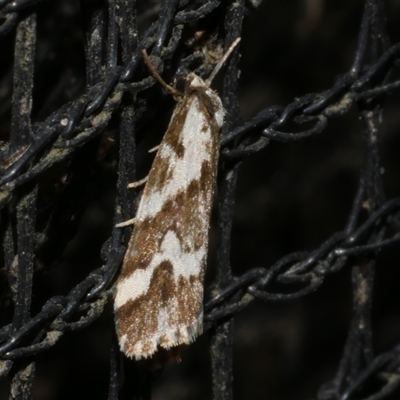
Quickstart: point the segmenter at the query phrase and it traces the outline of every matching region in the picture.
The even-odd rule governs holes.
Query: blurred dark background
[[[232,258],[233,274],[239,275],[256,266],[268,267],[289,252],[315,249],[333,233],[344,229],[356,190],[364,155],[361,129],[356,107],[344,116],[332,121],[322,134],[304,141],[291,143],[272,143],[263,151],[244,160],[240,173],[233,229]],[[335,275],[328,277],[319,291],[298,302],[279,304],[255,302],[236,315],[234,343],[234,399],[303,400],[315,399],[320,386],[333,378],[342,354],[352,314],[350,265]],[[265,0],[245,18],[241,47],[240,103],[243,116],[248,119],[267,106],[289,104],[295,97],[331,88],[337,76],[351,68],[363,10],[363,1],[292,0],[288,1]],[[85,66],[80,2],[67,0],[56,2],[45,1],[38,6],[38,35],[34,96],[34,118],[39,121],[65,102],[78,97],[85,89],[84,77],[80,72]],[[53,348],[37,357],[34,397],[41,400],[107,398],[110,344],[113,327],[112,308],[109,304],[103,315],[86,329],[64,335]],[[39,271],[34,281],[32,315],[40,310],[44,302],[52,296],[67,293],[96,267],[101,266],[100,249],[111,232],[116,177],[115,170],[105,168],[101,177],[97,177],[100,190],[84,213],[77,233],[60,256],[57,264]],[[398,311],[400,299],[399,245],[383,250],[378,257],[372,309],[373,340],[376,353],[387,351],[400,341],[400,326]],[[208,332],[182,353],[182,363],[167,367],[154,386],[154,400],[211,399],[211,376]],[[399,196],[399,92],[386,97],[379,134],[385,190],[388,198]],[[399,40],[400,2],[387,0],[387,29],[393,44]],[[12,64],[14,32],[0,38],[1,57],[0,72],[4,77]],[[7,84],[0,87],[4,100],[0,107],[0,140],[9,127],[9,104],[6,99]],[[158,1],[148,1],[138,6],[145,24],[157,15]],[[139,142],[139,173],[145,174],[151,160],[145,152],[151,145],[144,140]],[[215,265],[215,226],[211,232],[210,255],[207,282],[212,282]],[[167,114],[155,128],[160,138],[169,119]],[[7,398],[8,382],[2,382],[0,397]]]

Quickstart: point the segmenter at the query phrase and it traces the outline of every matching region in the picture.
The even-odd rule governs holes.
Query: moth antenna
[[[210,76],[207,80],[207,83],[210,84],[225,62],[240,41],[241,39],[239,36],[230,46],[222,58],[215,67]]]
[[[151,61],[147,53],[146,49],[142,49],[142,53],[144,61],[150,72],[157,81],[164,87],[167,92],[174,96],[177,96],[182,97],[183,95],[184,94],[175,88],[167,84],[159,74],[154,66]]]

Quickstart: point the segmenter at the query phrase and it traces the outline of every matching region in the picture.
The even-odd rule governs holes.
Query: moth
[[[179,90],[166,84],[151,64],[145,52],[144,58],[154,77],[171,93],[177,101],[170,123],[153,161],[134,221],[134,229],[124,259],[121,273],[117,281],[114,305],[117,334],[121,350],[130,358],[138,359],[151,357],[162,348],[168,350],[182,344],[189,344],[202,333],[203,321],[203,281],[206,264],[211,209],[216,179],[221,128],[223,124],[224,111],[220,97],[209,87],[212,80],[240,39],[238,38],[217,65],[209,79],[205,81],[192,72],[176,85],[185,89]]]

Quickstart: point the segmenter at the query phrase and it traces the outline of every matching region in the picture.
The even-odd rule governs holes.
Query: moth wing
[[[117,284],[117,293],[115,301],[117,328],[121,348],[127,356],[138,359],[150,356],[160,347],[166,348],[193,341],[196,336],[202,332],[202,324],[203,280],[207,254],[209,224],[217,165],[220,127],[207,108],[198,96],[193,95],[184,98],[177,106],[168,129],[161,143],[149,174],[147,183],[142,196],[136,217],[136,222],[124,261],[121,275]]]

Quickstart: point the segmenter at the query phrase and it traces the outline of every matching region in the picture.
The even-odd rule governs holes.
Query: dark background
[[[233,273],[239,275],[256,266],[267,267],[289,252],[316,248],[333,233],[344,228],[355,195],[364,153],[357,111],[354,105],[348,114],[331,122],[326,130],[315,138],[287,144],[272,142],[265,150],[244,160],[240,173],[234,219],[231,256]],[[315,399],[320,386],[334,377],[343,349],[352,314],[350,264],[340,272],[328,278],[318,292],[298,302],[283,304],[255,302],[236,315],[234,340],[234,399],[302,400]],[[267,106],[288,104],[297,96],[330,88],[338,76],[350,68],[356,45],[363,8],[363,1],[265,0],[245,20],[240,50],[241,54],[240,104],[244,118],[249,118]],[[77,79],[84,64],[83,35],[79,5],[77,1],[42,2],[38,9],[37,68],[35,72],[34,117],[39,121],[66,101],[74,99],[84,91],[84,80]],[[38,356],[34,399],[101,399],[107,397],[110,343],[113,327],[112,308],[110,304],[101,318],[84,330],[64,335],[52,349]],[[99,250],[111,232],[116,173],[111,169],[98,178],[102,189],[84,213],[77,234],[62,253],[57,264],[39,271],[34,281],[33,316],[45,302],[52,295],[66,294],[92,270],[101,265]],[[373,337],[376,353],[386,351],[399,342],[400,332],[398,309],[400,299],[399,280],[399,245],[381,251],[378,258],[372,311]],[[211,399],[211,376],[208,332],[182,353],[181,364],[168,366],[154,387],[154,400]],[[388,198],[399,196],[399,94],[394,93],[386,99],[379,133],[385,190]],[[151,139],[138,142],[141,162],[139,173],[144,176],[151,160],[145,151],[159,140],[168,121],[169,109],[152,128],[157,132]],[[393,43],[399,40],[399,1],[387,1],[388,31]],[[13,32],[0,39],[3,62],[0,71],[4,76],[12,62]],[[212,281],[215,264],[215,226],[212,227],[207,282]],[[0,133],[7,131],[7,103],[3,101]],[[152,7],[157,11],[158,1],[141,4],[143,13]],[[55,99],[49,95],[60,82],[65,82]],[[7,398],[7,382],[1,387],[0,398]]]

